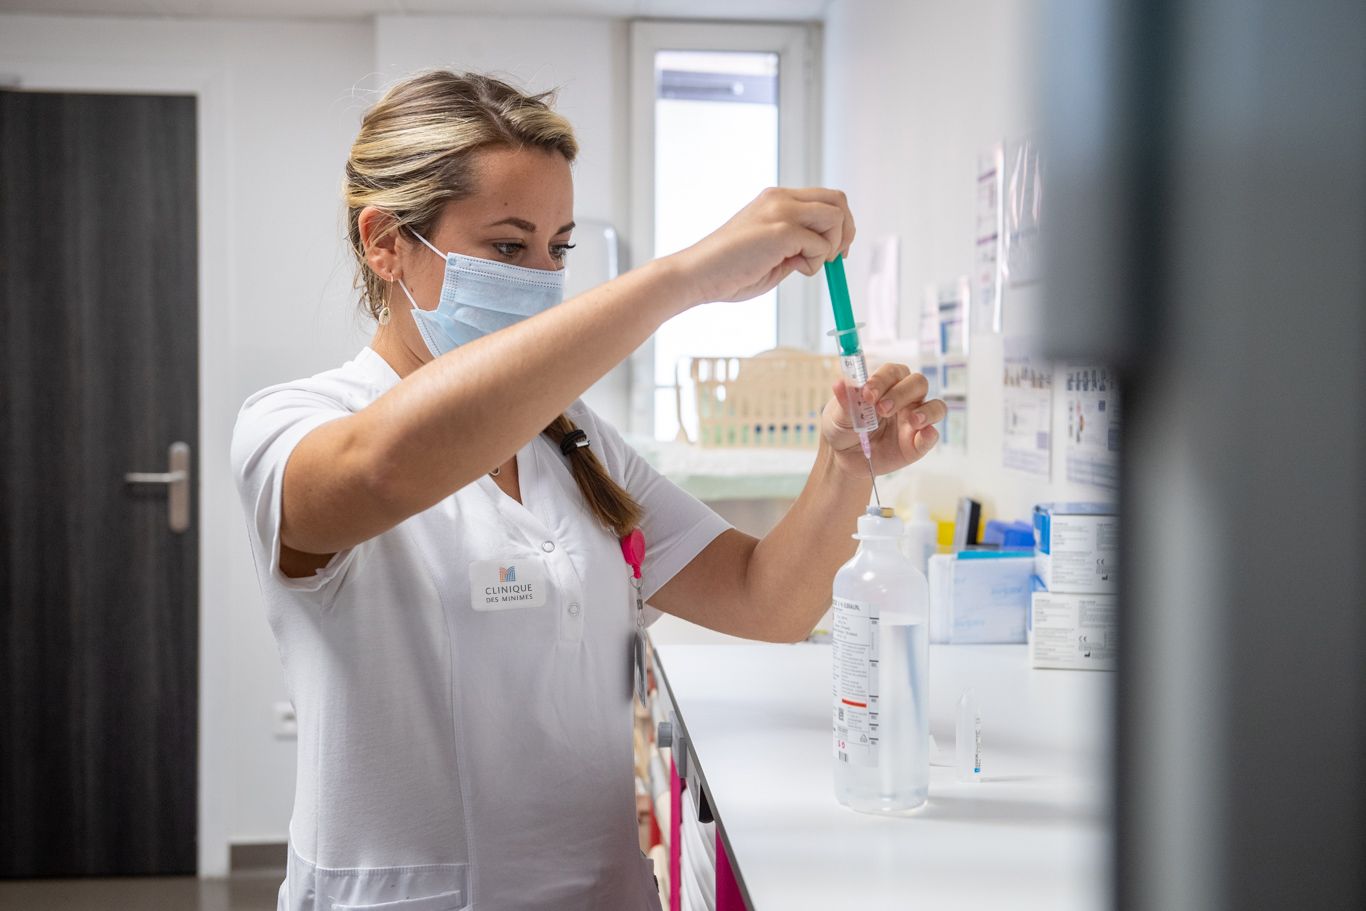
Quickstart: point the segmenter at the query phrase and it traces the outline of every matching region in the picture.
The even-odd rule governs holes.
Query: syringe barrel
[[[862,397],[863,386],[867,383],[868,377],[865,359],[861,350],[851,354],[840,355],[841,370],[846,382],[846,406],[855,432],[870,433],[878,428],[878,420],[874,406],[864,401]]]

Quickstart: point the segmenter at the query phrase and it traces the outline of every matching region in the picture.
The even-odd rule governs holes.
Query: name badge
[[[471,590],[470,602],[473,609],[479,611],[493,611],[544,606],[547,599],[546,569],[541,558],[532,556],[498,560],[473,561],[470,565]]]

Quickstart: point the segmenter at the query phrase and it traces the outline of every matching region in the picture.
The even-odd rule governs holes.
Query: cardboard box
[[[1114,670],[1116,665],[1118,627],[1117,620],[1117,599],[1116,595],[1059,593],[1048,591],[1035,591],[1031,598],[1031,626],[1029,644],[1031,667],[1039,668]]]
[[[1119,523],[1113,504],[1100,503],[1059,503],[1037,505],[1034,514],[1035,546],[1035,573],[1050,593],[1112,594],[1117,591]]]

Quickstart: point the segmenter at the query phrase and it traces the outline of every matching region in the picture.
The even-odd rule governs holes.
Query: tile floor
[[[284,876],[281,872],[255,872],[214,880],[191,877],[132,877],[109,879],[0,880],[0,908],[4,911],[275,911],[277,891]]]

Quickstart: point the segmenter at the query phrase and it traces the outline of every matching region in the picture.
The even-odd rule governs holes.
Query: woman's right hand
[[[672,257],[693,286],[692,303],[748,300],[771,289],[795,270],[811,277],[821,270],[825,262],[847,253],[856,231],[844,192],[823,188],[768,188],[714,232]]]

